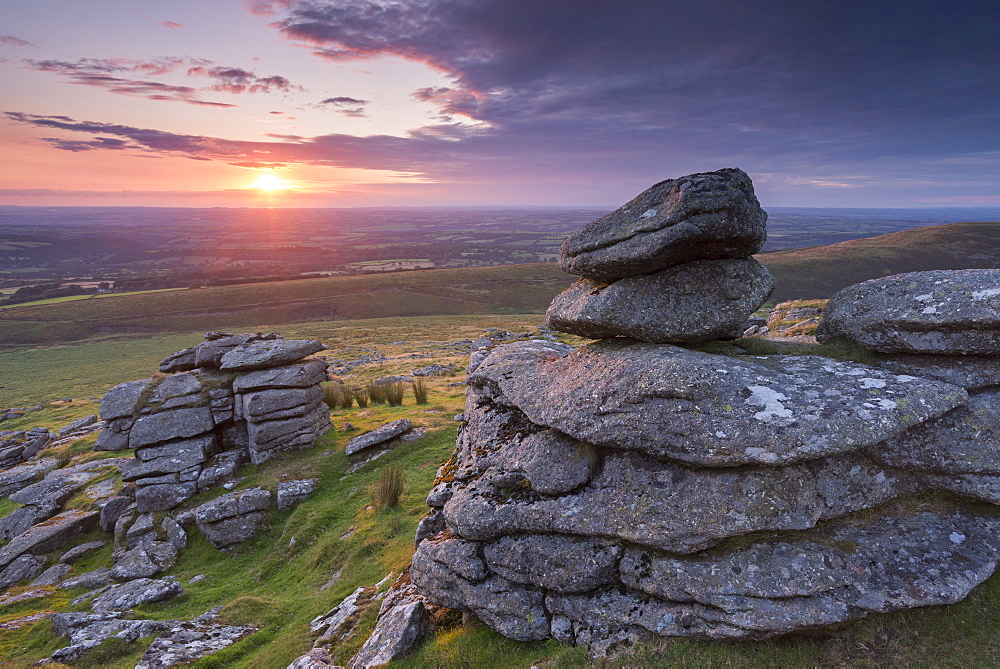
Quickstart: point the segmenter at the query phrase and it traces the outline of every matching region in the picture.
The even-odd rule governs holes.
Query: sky
[[[1000,205],[1000,4],[993,0],[756,0],[617,0],[148,0],[36,0],[0,5],[0,204],[28,205],[297,207],[410,206],[618,206],[659,180],[738,166],[751,176],[764,206],[921,207]]]

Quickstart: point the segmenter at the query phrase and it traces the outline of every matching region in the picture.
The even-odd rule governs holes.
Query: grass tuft
[[[368,488],[373,506],[377,509],[395,508],[399,503],[405,488],[406,473],[397,465],[391,464],[381,471],[377,480],[369,485]]]
[[[405,388],[402,382],[393,382],[391,383],[383,384],[381,387],[386,402],[393,407],[402,406]]]
[[[428,390],[422,379],[417,379],[412,384],[412,388],[415,398],[417,404],[428,404]]]

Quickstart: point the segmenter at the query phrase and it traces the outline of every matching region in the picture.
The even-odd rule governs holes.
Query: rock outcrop
[[[121,468],[123,480],[136,482],[135,502],[140,513],[175,508],[199,491],[214,485],[247,459],[258,465],[284,451],[308,448],[330,427],[329,414],[323,402],[319,383],[325,379],[326,362],[306,357],[324,347],[316,340],[284,340],[275,335],[208,333],[205,343],[167,357],[160,368],[173,374],[116,385],[102,399],[100,413],[105,425],[95,448],[106,450],[135,449],[135,459]]]
[[[562,248],[561,263],[564,270],[585,277],[554,299],[546,315],[546,324],[551,328],[590,338],[630,337],[653,343],[698,342],[742,336],[748,317],[765,302],[776,284],[773,276],[750,255],[758,251],[766,238],[766,215],[755,198],[749,177],[737,168],[693,175],[657,184],[615,212],[592,223],[567,239]]]
[[[966,272],[925,273],[933,287],[914,289],[923,279],[886,278],[887,285],[908,285],[948,335],[914,324],[902,340],[941,343],[928,363],[929,343],[905,364],[896,358],[877,367],[816,356],[723,356],[662,343],[701,336],[660,336],[664,331],[728,336],[714,313],[698,314],[697,304],[715,305],[728,284],[705,277],[683,295],[689,307],[629,314],[630,281],[660,282],[659,275],[713,258],[741,257],[763,236],[763,215],[753,215],[752,189],[723,189],[741,202],[726,210],[723,195],[685,201],[685,189],[713,188],[742,174],[727,170],[659,184],[616,213],[587,227],[564,244],[563,267],[590,277],[555,300],[549,321],[570,332],[605,339],[578,349],[539,339],[489,348],[470,371],[464,418],[452,457],[441,469],[427,500],[432,512],[420,523],[410,578],[432,604],[468,611],[504,635],[525,641],[553,638],[604,653],[619,642],[659,635],[723,639],[757,639],[858,619],[873,613],[958,601],[994,572],[1000,553],[1000,519],[989,505],[1000,504],[1000,393],[985,307],[1000,294],[1000,280]],[[917,323],[908,305],[896,305],[876,286],[830,304],[833,319],[854,329],[839,333],[866,344],[872,319]],[[675,220],[663,200],[694,220],[728,220],[682,235],[659,222]],[[554,317],[572,309],[580,314],[601,312],[600,327]],[[578,293],[594,303],[619,290],[614,308],[579,307]],[[981,359],[952,370],[945,354],[976,354]],[[868,293],[881,296],[871,311],[860,311]],[[705,249],[728,249],[714,256],[698,256]]]

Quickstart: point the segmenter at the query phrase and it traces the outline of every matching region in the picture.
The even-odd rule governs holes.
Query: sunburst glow
[[[260,174],[249,187],[267,191],[272,191],[285,190],[291,188],[291,185],[283,180],[275,174],[270,172]]]

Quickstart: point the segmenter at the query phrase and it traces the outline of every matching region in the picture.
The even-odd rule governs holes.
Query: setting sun
[[[273,173],[268,172],[260,175],[257,178],[249,187],[267,191],[272,191],[289,189],[292,186]]]

